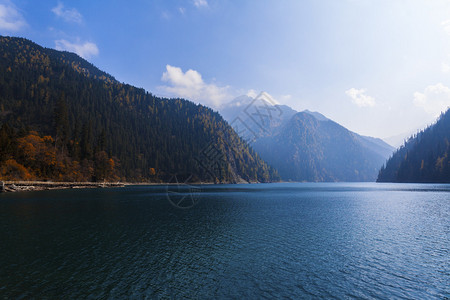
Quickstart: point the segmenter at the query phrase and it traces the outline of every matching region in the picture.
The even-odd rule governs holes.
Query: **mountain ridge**
[[[269,167],[234,131],[218,113],[204,106],[182,99],[168,99],[156,97],[142,89],[118,82],[114,77],[100,70],[76,54],[45,48],[26,39],[10,37],[0,37],[0,151],[0,174],[4,179],[25,177],[32,179],[77,181],[92,180],[165,181],[171,174],[194,173],[195,181],[224,182],[254,181],[261,182],[277,180],[276,171]],[[26,149],[42,149],[33,152]]]
[[[234,106],[234,114],[238,111],[238,116],[232,115],[233,109],[226,110],[224,116],[232,125],[236,124],[236,119],[242,120],[245,126],[238,124],[242,128],[247,128],[241,136],[251,141],[253,147],[261,156],[267,162],[278,170],[283,180],[292,181],[375,181],[380,167],[395,149],[378,138],[362,136],[349,130],[320,113],[307,110],[298,112],[285,105],[277,104],[273,101],[259,104],[256,97],[240,96],[230,103],[232,107],[234,102],[240,104]],[[257,115],[263,115],[266,120],[263,126],[248,115],[253,111]],[[341,165],[336,165],[337,161]]]

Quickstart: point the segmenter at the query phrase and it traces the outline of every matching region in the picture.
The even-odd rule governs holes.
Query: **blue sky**
[[[383,138],[413,131],[431,123],[441,111],[450,105],[450,1],[406,0],[391,1],[379,0],[243,1],[209,0],[87,1],[83,0],[71,1],[0,0],[0,34],[25,37],[47,47],[76,52],[121,81],[143,88],[157,95],[170,97],[179,96],[217,108],[240,95],[266,91],[279,102],[300,110],[306,109],[318,111],[356,132]]]

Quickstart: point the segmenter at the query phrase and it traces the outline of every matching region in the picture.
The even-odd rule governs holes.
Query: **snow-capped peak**
[[[262,100],[269,103],[269,104],[274,105],[281,104],[276,100],[271,96],[271,95],[266,92],[263,91],[254,99],[258,100]]]

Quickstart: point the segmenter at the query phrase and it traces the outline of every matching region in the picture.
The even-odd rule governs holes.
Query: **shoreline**
[[[93,188],[103,188],[120,187],[124,187],[129,184],[118,182],[72,182],[32,181],[0,181],[0,193],[20,192],[25,191],[34,191],[51,190],[70,189]]]
[[[64,182],[42,181],[0,181],[0,193],[22,192],[31,191],[59,190],[66,189],[74,189],[97,188],[113,188],[131,186],[165,185],[172,185],[185,184],[183,183],[175,183],[153,182]],[[195,185],[212,185],[218,183],[210,182],[200,182],[196,183],[189,183]],[[254,184],[257,182],[247,182],[245,184]],[[230,183],[222,183],[225,184],[232,184]],[[238,184],[242,184],[244,183],[236,183]]]
[[[0,194],[5,193],[35,191],[55,190],[70,189],[102,188],[119,188],[130,186],[146,186],[169,185],[184,185],[187,183],[159,182],[63,182],[41,181],[0,181]],[[245,182],[233,183],[229,182],[225,183],[203,182],[192,182],[187,185],[206,185],[239,184],[258,184],[261,182]],[[447,183],[409,183],[412,184],[449,184]],[[285,182],[281,181],[277,183],[293,183],[291,182]],[[389,184],[394,182],[385,182]],[[309,182],[312,183],[320,183],[318,182]],[[370,181],[365,183],[371,183]]]

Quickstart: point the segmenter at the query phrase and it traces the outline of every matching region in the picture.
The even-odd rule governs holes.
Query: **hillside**
[[[156,97],[142,89],[118,82],[110,75],[106,74],[75,54],[44,48],[26,39],[6,37],[0,37],[0,176],[5,179],[84,180],[148,180],[158,182],[165,181],[173,174],[194,174],[194,180],[225,182],[236,182],[241,180],[265,182],[278,179],[277,174],[242,140],[219,114],[206,107],[181,99],[166,99]]]
[[[306,110],[302,112],[297,112],[288,106],[277,104],[265,92],[254,98],[244,96],[238,97],[220,111],[242,137],[252,142],[252,146],[261,156],[264,160],[278,170],[282,179],[290,181],[375,181],[380,167],[395,149],[378,138],[362,136],[350,131],[319,113]]]
[[[302,181],[375,181],[379,167],[386,158],[371,148],[368,140],[346,129],[340,125],[328,119],[318,119],[312,114],[305,112],[300,112],[293,116],[291,120],[274,136],[262,138],[256,141],[253,147],[268,163],[277,168],[283,180]]]
[[[380,182],[406,182],[429,183],[450,183],[450,108],[443,114],[442,114],[435,124],[413,136],[402,146],[397,150],[381,169],[377,181]]]

